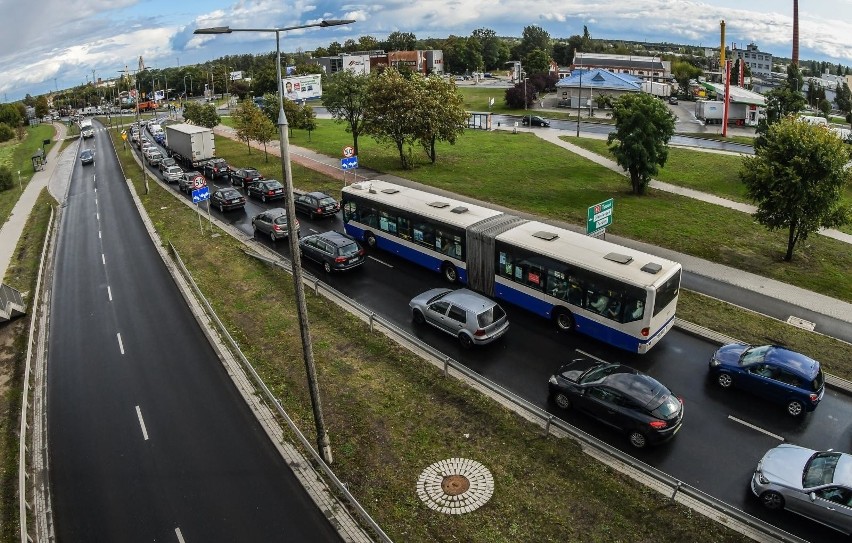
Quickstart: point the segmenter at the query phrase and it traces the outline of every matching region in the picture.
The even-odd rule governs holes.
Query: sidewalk
[[[52,138],[58,143],[51,148],[47,155],[46,164],[42,170],[35,172],[12,211],[8,219],[0,228],[0,279],[4,278],[19,240],[32,210],[41,191],[50,184],[59,163],[58,156],[61,143],[65,138],[67,127],[64,123],[52,123],[57,131]],[[52,189],[51,192],[58,201],[62,201]],[[76,149],[77,143],[71,145],[68,149]]]
[[[607,240],[681,263],[685,271],[745,289],[852,324],[852,304],[775,280],[634,240],[607,234]],[[456,199],[490,207],[526,218],[541,220],[541,218],[431,187],[390,174],[384,174],[360,167],[355,173],[347,171],[345,177],[347,183],[365,180],[376,179],[446,195]],[[339,158],[325,156],[308,149],[291,145],[290,152],[292,162],[339,179],[343,182],[344,175]],[[534,130],[539,137],[576,153],[604,166],[624,174],[620,167],[614,162],[559,139],[560,130]],[[659,182],[654,180],[651,186],[660,190],[670,188],[670,192],[674,192],[715,204],[746,212],[753,207],[712,195]],[[213,131],[218,135],[237,140],[235,130],[220,124]],[[543,220],[565,229],[580,232],[581,228],[576,225],[550,220]],[[270,155],[278,156],[279,145],[277,140],[267,143]],[[852,236],[834,230],[841,240],[852,244]],[[252,147],[262,150],[262,146],[252,141]]]

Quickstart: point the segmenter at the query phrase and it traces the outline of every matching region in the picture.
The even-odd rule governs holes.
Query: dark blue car
[[[709,363],[710,375],[723,388],[727,389],[733,386],[750,392],[765,399],[785,406],[787,412],[795,417],[814,410],[824,396],[824,378],[819,362],[801,354],[779,346],[768,345],[762,346],[753,346],[741,344],[730,344],[722,347],[714,353]]]

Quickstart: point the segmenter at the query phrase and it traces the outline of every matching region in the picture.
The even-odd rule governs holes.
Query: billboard
[[[322,97],[321,80],[321,74],[310,74],[306,75],[283,78],[284,98],[291,100],[305,100]]]
[[[243,78],[243,72],[241,71],[234,71],[229,73],[229,77],[231,81],[242,80]]]
[[[342,68],[356,74],[368,74],[370,71],[370,55],[349,55],[345,54],[341,56],[342,64]]]

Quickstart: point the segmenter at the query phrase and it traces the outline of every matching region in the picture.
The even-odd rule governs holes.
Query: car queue
[[[552,406],[561,411],[576,410],[602,424],[624,433],[629,443],[637,449],[663,443],[675,437],[683,426],[685,400],[656,379],[623,365],[584,362],[564,364],[549,379],[549,399]],[[787,509],[849,534],[852,530],[852,465],[847,456],[813,451],[774,453],[771,449],[755,470],[749,488],[767,509]],[[779,404],[790,417],[802,418],[816,409],[825,392],[824,378],[819,362],[779,346],[726,345],[711,357],[706,377],[724,390],[738,389],[749,395],[757,406]],[[474,292],[444,289],[427,291],[412,299],[410,307],[414,324],[428,323],[440,331],[456,336],[463,348],[486,344],[501,338],[508,330],[508,316],[500,305]],[[148,164],[159,166],[167,183],[176,178],[180,190],[189,194],[197,179],[226,179],[231,187],[211,188],[211,205],[221,212],[244,209],[249,197],[263,202],[286,198],[280,181],[266,179],[255,167],[233,168],[220,158],[212,159],[197,171],[184,172],[170,159],[148,144],[137,131],[135,140]],[[300,232],[299,247],[303,256],[318,263],[326,273],[360,267],[366,260],[366,252],[358,241],[344,233],[331,231],[302,237]],[[341,210],[339,201],[324,193],[311,192],[294,196],[295,210],[313,219],[332,216]],[[287,237],[287,217],[285,208],[275,207],[256,214],[251,221],[254,233],[267,235],[273,243]],[[781,472],[807,471],[821,454],[836,461],[821,479],[800,480]],[[473,309],[451,302],[453,294]],[[544,127],[531,117],[525,124]],[[476,307],[487,307],[488,311],[477,313]]]

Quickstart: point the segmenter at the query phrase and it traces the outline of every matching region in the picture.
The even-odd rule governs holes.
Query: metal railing
[[[522,398],[420,340],[380,315],[344,295],[329,285],[305,273],[305,282],[313,291],[349,308],[351,312],[368,322],[372,332],[379,326],[393,338],[415,348],[441,367],[445,376],[449,376],[452,371],[497,395],[528,420],[536,420],[543,428],[546,435],[552,434],[555,427],[583,445],[622,463],[652,479],[670,490],[669,499],[674,500],[679,493],[688,497],[706,507],[723,514],[765,535],[786,543],[807,543],[803,539],[782,530],[724,502],[609,445]],[[243,249],[246,254],[289,272],[291,263],[279,255],[275,257],[268,257],[254,251]]]
[[[26,310],[22,295],[17,289],[5,284],[0,284],[0,321],[10,320],[14,317],[25,313]]]

